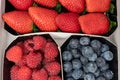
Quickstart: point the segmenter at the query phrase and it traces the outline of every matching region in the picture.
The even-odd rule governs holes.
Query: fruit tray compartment
[[[105,13],[109,19],[110,23],[110,30],[105,34],[102,36],[111,36],[109,35],[114,34],[112,33],[116,31],[114,30],[116,30],[118,25],[117,16],[117,0],[111,0],[111,3],[112,9],[110,10],[114,12],[112,13],[109,11],[108,11]],[[7,1],[9,0],[5,0],[5,12],[7,12],[15,10],[15,8]],[[14,35],[22,35],[20,34],[11,28],[5,23],[5,28],[4,26],[5,30]],[[64,12],[68,12],[67,11],[64,7],[63,10]],[[85,34],[82,32],[78,33],[81,34]],[[37,32],[42,32],[40,30]],[[59,29],[58,32],[61,32]],[[34,33],[34,29],[33,32],[30,33]],[[64,9],[65,9],[65,10],[64,11]],[[114,22],[115,22],[115,23],[114,24]]]
[[[65,49],[65,48],[69,42],[70,40],[76,38],[74,39],[79,39],[81,37],[85,36],[90,37],[91,40],[96,39],[103,43],[107,44],[110,48],[110,51],[113,52],[114,56],[114,59],[113,60],[109,62],[110,68],[110,70],[112,70],[114,74],[114,76],[112,80],[118,80],[118,51],[116,46],[110,41],[105,38],[104,38],[100,36],[83,35],[74,34],[60,33],[62,34],[58,33],[41,33],[43,34],[39,33],[35,33],[33,34],[29,34],[16,37],[14,37],[14,39],[10,41],[10,42],[5,50],[5,52],[11,47],[21,41],[23,41],[32,37],[32,36],[41,35],[39,36],[44,36],[46,38],[50,38],[54,40],[52,41],[55,41],[58,46],[58,48],[60,52],[58,60],[60,62],[61,66],[61,72],[60,76],[62,77],[62,80],[66,80],[65,77],[66,74],[63,69],[63,65],[64,61],[62,60],[63,58],[62,59],[62,54]],[[3,80],[10,80],[10,69],[13,65],[13,63],[7,60],[5,57],[6,54],[4,54],[4,58],[2,59],[4,59],[3,72],[2,70],[3,76]],[[82,80],[84,79],[80,79],[78,80]]]
[[[120,24],[119,26],[120,18],[120,14],[119,7],[117,7],[117,18],[118,26],[116,30],[114,31],[113,32],[109,37],[100,36],[92,35],[80,34],[68,33],[64,33],[56,32],[58,33],[52,32],[44,32],[36,33],[21,35],[13,36],[11,33],[14,33],[13,30],[10,34],[8,30],[7,32],[4,28],[4,22],[3,22],[1,17],[0,19],[0,38],[1,36],[0,41],[0,63],[1,61],[0,68],[0,80],[5,80],[2,78],[6,77],[7,80],[10,80],[8,79],[9,77],[8,70],[11,67],[8,65],[11,65],[11,63],[9,64],[10,63],[3,60],[5,60],[4,55],[5,57],[5,51],[8,47],[9,46],[10,48],[10,45],[16,38],[21,37],[32,35],[37,35],[50,34],[50,35],[58,45],[60,52],[60,53],[63,51],[61,51],[64,45],[66,45],[66,42],[65,44],[63,43],[67,40],[68,41],[71,35],[78,36],[88,36],[98,38],[102,40],[100,41],[104,42],[104,39],[106,39],[109,41],[105,41],[109,44],[107,45],[114,46],[114,50],[113,48],[110,49],[114,52],[117,52],[114,55],[115,58],[114,59],[112,63],[111,61],[111,69],[114,71],[115,75],[113,80],[120,80],[119,76],[120,73],[119,68],[120,70],[119,66],[120,62],[119,63],[120,59],[120,40],[119,42],[120,38],[119,36],[120,32],[120,26],[119,28]],[[5,11],[5,0],[1,0],[0,3],[0,17]],[[115,1],[118,3],[116,3],[117,5],[115,6],[119,6],[120,2],[119,0]],[[62,74],[62,77],[64,77],[64,74],[63,76],[64,72],[62,71],[61,70]],[[62,65],[62,61],[61,59],[61,63]],[[6,67],[4,66],[7,65]],[[4,70],[5,68],[5,72]],[[7,76],[6,74],[7,74],[8,74]],[[11,32],[11,29],[10,30]]]

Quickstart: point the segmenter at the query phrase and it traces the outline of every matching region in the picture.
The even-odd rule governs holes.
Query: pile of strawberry
[[[20,0],[8,0],[15,8],[15,10],[13,11],[7,12],[2,15],[3,19],[12,29],[21,34],[23,34],[33,32],[33,22],[41,32],[54,32],[59,30],[63,32],[81,33],[80,32],[87,34],[103,35],[107,33],[110,29],[110,21],[108,17],[106,16],[105,12],[107,12],[110,8],[111,0],[24,0],[26,1]],[[59,13],[59,10],[60,12],[59,6],[62,6],[62,12]],[[57,8],[58,12],[55,10],[55,6]],[[86,11],[88,12],[86,14],[82,14]]]
[[[10,74],[11,80],[62,80],[60,75],[61,69],[60,61],[58,61],[59,52],[58,49],[57,45],[50,39],[47,39],[42,36],[33,36],[33,37],[24,41],[20,42],[13,46],[9,49],[7,50],[6,54],[6,58],[10,61],[15,63],[15,65],[13,65],[10,71]]]

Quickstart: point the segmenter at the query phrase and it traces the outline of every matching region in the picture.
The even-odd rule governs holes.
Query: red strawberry
[[[59,0],[33,0],[36,2],[41,5],[52,8],[55,7],[58,1]]]
[[[25,1],[21,0],[8,0],[16,9],[21,10],[28,10],[29,7],[32,6],[33,2],[33,0],[23,0]]]
[[[16,45],[12,47],[6,52],[6,58],[10,61],[15,62],[13,63],[18,63],[22,58],[23,53],[21,47],[20,47]]]
[[[94,34],[101,35],[106,34],[109,30],[110,24],[109,23],[109,19],[107,18],[108,17],[101,13],[90,13],[79,17],[79,22],[81,26],[82,31],[87,34]]]
[[[90,12],[105,12],[109,10],[110,6],[111,0],[86,0],[87,11]]]
[[[18,71],[18,80],[29,80],[31,78],[32,74],[32,70],[26,66],[21,66],[19,70]]]
[[[48,42],[45,47],[45,52],[44,56],[45,58],[50,60],[55,59],[58,55],[59,52],[58,49],[57,45],[53,42]]]
[[[10,71],[10,74],[11,80],[18,80],[18,74],[17,76],[19,68],[19,67],[15,65],[13,66],[12,67]]]
[[[28,13],[29,12],[21,11],[12,11],[10,12],[4,13],[2,16],[4,21],[10,26],[8,27],[10,27],[16,31],[17,32],[22,34],[32,32],[32,26],[33,22],[30,17]],[[15,1],[16,1],[17,0],[15,0]]]
[[[72,12],[74,12],[81,13],[85,8],[85,0],[59,0],[62,5],[67,9]]]
[[[27,62],[27,65],[31,68],[36,68],[40,63],[41,65],[42,57],[40,53],[39,53],[29,53],[26,58]]]
[[[33,72],[32,76],[33,80],[48,80],[48,76],[47,72],[44,68],[42,69],[37,71],[33,71]]]
[[[44,37],[40,36],[35,36],[33,37],[34,45],[34,49],[36,50],[40,50],[38,49],[43,50],[44,49],[47,42],[47,41]]]
[[[30,7],[29,9],[29,13],[32,19],[37,26],[41,31],[52,31],[50,32],[55,31],[58,29],[55,23],[55,17],[58,15],[56,11],[52,10],[39,7]]]
[[[49,75],[58,75],[60,73],[61,67],[59,63],[55,61],[50,63],[49,63],[45,65],[45,69],[48,71]]]
[[[78,19],[79,15],[75,13],[63,13],[59,14],[56,18],[56,23],[57,25],[62,31],[67,32],[80,32],[81,30]]]
[[[60,76],[51,76],[47,79],[50,80],[62,80]]]

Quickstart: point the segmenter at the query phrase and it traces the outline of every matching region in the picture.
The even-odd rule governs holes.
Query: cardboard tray
[[[115,66],[115,69],[117,70],[115,70],[117,74],[116,73],[116,78],[112,79],[115,80],[120,80],[119,73],[120,75],[120,65],[119,67],[120,63],[120,36],[119,38],[120,30],[120,23],[119,25],[120,19],[120,12],[119,7],[120,1],[118,0],[117,1],[117,3],[116,3],[118,7],[117,8],[117,16],[118,26],[116,30],[108,37],[104,36],[99,36],[93,35],[81,34],[69,33],[53,32],[48,32],[32,33],[28,34],[20,35],[15,36],[8,32],[4,29],[4,21],[3,23],[1,16],[0,19],[0,64],[1,62],[0,67],[0,80],[4,80],[3,78],[4,72],[5,74],[4,69],[4,59],[5,51],[12,42],[19,37],[21,37],[33,35],[40,35],[49,34],[54,40],[58,45],[58,46],[61,53],[61,48],[65,41],[69,39],[67,38],[70,38],[70,36],[87,36],[101,38],[106,40],[113,44],[115,47],[116,45],[117,52],[115,53],[115,57],[116,57],[115,61],[118,61],[118,67],[114,65],[116,65],[117,64],[113,62],[113,66]],[[0,0],[0,17],[5,11],[5,0]]]

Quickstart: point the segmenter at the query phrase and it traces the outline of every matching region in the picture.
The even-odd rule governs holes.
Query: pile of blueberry
[[[110,51],[110,47],[106,44],[102,43],[100,40],[96,39],[91,39],[90,37],[84,36],[86,37],[82,37],[79,39],[74,38],[70,39],[69,43],[65,47],[63,52],[62,53],[63,66],[64,76],[65,80],[84,80],[82,79],[87,80],[111,80],[113,78],[114,74],[109,68],[109,64],[108,62],[112,61],[114,56],[113,57],[113,53]]]

